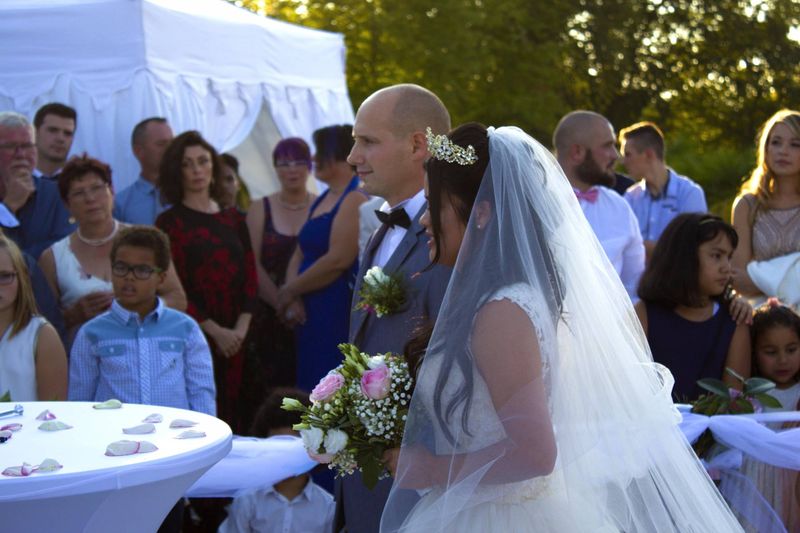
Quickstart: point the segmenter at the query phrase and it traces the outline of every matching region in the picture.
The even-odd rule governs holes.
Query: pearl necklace
[[[101,246],[111,241],[115,236],[119,228],[119,224],[118,221],[114,220],[114,225],[112,230],[108,236],[95,239],[91,239],[84,237],[81,233],[80,228],[77,229],[76,234],[79,240],[88,246],[97,247]]]

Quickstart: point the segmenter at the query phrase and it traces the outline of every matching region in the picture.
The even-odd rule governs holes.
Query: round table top
[[[175,408],[124,403],[120,409],[95,410],[92,402],[20,402],[24,409],[24,415],[0,418],[0,427],[14,423],[23,424],[6,443],[0,443],[0,471],[26,463],[37,465],[47,458],[54,459],[64,467],[54,472],[34,473],[26,477],[0,476],[0,501],[11,501],[57,495],[59,491],[71,494],[115,489],[164,479],[216,463],[230,451],[232,434],[229,426],[217,418],[201,413]],[[120,440],[148,441],[158,447],[156,451],[125,456],[105,456],[108,444]],[[42,421],[35,418],[45,410],[50,410],[60,421],[74,427],[66,430],[50,432],[38,429]],[[123,433],[122,429],[142,424],[145,417],[156,413],[162,415],[163,422],[155,424],[155,433],[131,435]],[[181,439],[174,438],[189,428],[171,429],[169,424],[176,419],[190,420],[198,424],[190,429],[205,432],[206,436],[201,438]],[[17,403],[0,403],[0,412],[11,410]]]

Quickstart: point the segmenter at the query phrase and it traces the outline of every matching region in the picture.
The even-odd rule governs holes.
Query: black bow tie
[[[411,226],[411,221],[404,208],[398,208],[388,213],[378,210],[374,211],[381,223],[386,225],[390,228],[394,228],[396,225],[407,229]]]

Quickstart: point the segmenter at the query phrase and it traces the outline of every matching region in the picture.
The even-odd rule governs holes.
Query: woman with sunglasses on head
[[[113,239],[124,224],[114,219],[112,214],[114,197],[110,166],[85,154],[69,161],[59,175],[58,184],[61,197],[78,226],[75,232],[54,244],[42,253],[39,264],[61,306],[69,340],[82,324],[109,308],[112,298],[110,253]],[[168,306],[180,310],[186,309],[186,297],[175,270],[171,267],[159,294]]]
[[[309,147],[303,139],[294,137],[280,140],[273,150],[272,159],[278,178],[280,189],[272,194],[252,203],[247,214],[247,222],[255,256],[258,279],[259,310],[254,319],[254,329],[260,333],[256,340],[264,377],[268,386],[294,386],[296,379],[296,361],[293,329],[277,315],[278,304],[277,299],[278,287],[285,282],[288,263],[296,247],[298,234],[308,218],[309,209],[316,196],[306,189],[312,165]],[[298,304],[294,323],[300,318],[302,311]]]
[[[244,364],[244,347],[256,301],[256,278],[254,258],[244,215],[235,208],[221,209],[216,199],[222,175],[222,165],[217,151],[196,131],[187,131],[174,138],[164,153],[159,172],[159,187],[166,200],[172,207],[159,215],[155,225],[169,236],[173,262],[187,294],[188,302],[187,313],[197,321],[208,338],[212,351],[217,397],[217,416],[229,424],[235,433],[242,431],[249,422],[242,407],[248,403],[241,393]]]

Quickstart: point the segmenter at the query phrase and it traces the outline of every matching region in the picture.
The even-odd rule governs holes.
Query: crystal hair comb
[[[426,128],[426,135],[428,151],[434,159],[445,161],[449,163],[456,163],[460,165],[471,165],[478,161],[474,147],[470,145],[465,148],[455,144],[445,135],[434,135],[430,127]]]

